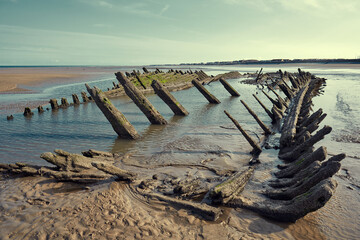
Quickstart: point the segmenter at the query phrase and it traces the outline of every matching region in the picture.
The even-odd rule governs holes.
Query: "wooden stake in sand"
[[[152,124],[167,124],[167,122],[144,95],[141,91],[136,88],[125,76],[122,72],[118,72],[114,74],[116,75],[116,77],[120,83],[121,83],[124,88],[125,92],[134,102],[145,115]]]
[[[108,120],[112,126],[114,130],[120,137],[130,139],[135,139],[139,138],[139,136],[136,130],[120,111],[115,107],[101,90],[95,87],[92,89],[88,86],[90,85],[85,84],[88,91],[95,101],[96,104],[103,113]]]
[[[250,114],[251,115],[252,115],[255,120],[256,120],[259,125],[264,131],[266,135],[268,135],[272,133],[271,131],[259,118],[251,109],[243,100],[240,100],[241,102],[245,107]]]

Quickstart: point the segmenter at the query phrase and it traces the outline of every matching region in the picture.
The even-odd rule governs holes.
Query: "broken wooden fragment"
[[[189,114],[185,108],[180,104],[170,92],[157,81],[155,80],[153,80],[151,85],[155,92],[170,108],[174,113],[176,115],[185,116]]]
[[[135,179],[136,175],[137,174],[127,171],[123,170],[113,165],[101,163],[99,162],[92,162],[91,164],[97,169],[109,174],[116,176],[119,180],[128,181],[132,181]]]
[[[252,94],[253,96],[265,111],[272,120],[273,123],[274,121],[274,116],[272,112],[259,100],[255,94]]]
[[[120,83],[121,83],[124,88],[125,92],[134,102],[145,115],[152,124],[167,124],[167,122],[144,95],[141,91],[136,88],[124,75],[124,74],[120,72],[116,72],[118,73],[115,73],[116,77]]]
[[[321,108],[319,109],[310,116],[309,118],[305,119],[302,121],[301,122],[298,127],[299,129],[304,128],[305,128],[315,120],[319,118],[323,113],[323,111]]]
[[[207,90],[198,80],[194,79],[192,81],[193,84],[199,91],[209,102],[210,103],[217,104],[221,103],[218,99]]]
[[[289,112],[285,118],[282,127],[280,141],[280,148],[283,148],[287,146],[290,146],[296,134],[296,127],[298,119],[304,96],[308,88],[307,86],[303,88],[299,91],[299,92],[293,99],[289,108]]]
[[[84,103],[91,101],[90,100],[87,95],[86,92],[81,92],[81,95]]]
[[[290,88],[286,86],[283,82],[282,84],[278,84],[279,87],[284,93],[288,98],[289,99],[291,99],[294,95],[294,94]]]
[[[253,148],[254,155],[255,154],[260,153],[262,151],[261,148],[258,143],[254,140],[252,138],[241,126],[227,111],[224,111],[224,112],[231,120],[242,134],[249,143]]]
[[[262,202],[254,202],[250,200],[240,197],[238,199],[234,199],[231,203],[227,204],[231,207],[240,207],[251,210],[260,214],[267,217],[280,221],[285,222],[294,222],[299,219],[303,217],[309,213],[315,211],[324,206],[334,193],[337,186],[337,182],[329,178],[320,182],[314,186],[308,191],[302,194],[291,200],[287,201],[280,201],[266,200]]]
[[[42,167],[39,171],[40,175],[57,179],[59,181],[67,181],[79,183],[92,183],[109,178],[109,175],[99,172],[101,173],[87,172],[81,172],[61,171],[55,171],[48,168]]]
[[[269,96],[266,92],[262,90],[263,94],[271,101],[273,105],[277,106],[279,109],[283,109],[284,106],[278,101],[275,100]]]
[[[284,169],[274,173],[274,175],[278,178],[285,178],[292,177],[302,169],[304,169],[308,166],[315,161],[322,161],[326,159],[327,153],[326,149],[325,147],[321,147],[312,153],[306,156],[298,158],[297,160],[290,163],[288,167]]]
[[[25,107],[23,115],[26,117],[30,117],[34,114],[29,107]]]
[[[73,104],[75,105],[79,105],[80,103],[80,101],[77,95],[78,94],[72,94]]]
[[[267,135],[268,135],[272,133],[272,132],[259,118],[251,109],[243,100],[240,100],[241,102],[250,114],[256,121],[263,130],[264,130],[266,136]]]
[[[220,78],[219,82],[220,80],[220,82],[224,87],[232,96],[236,96],[237,97],[241,95],[223,78]]]
[[[134,139],[139,138],[139,135],[133,126],[119,110],[115,107],[101,90],[95,87],[92,90],[86,83],[86,87],[89,93],[94,99],[96,104],[103,113],[112,126],[114,130],[121,138]]]
[[[285,160],[290,161],[295,159],[308,149],[312,147],[314,144],[323,139],[325,135],[329,134],[332,130],[333,129],[329,126],[325,125],[322,129],[318,131],[315,135],[310,138],[305,142],[300,145],[295,147],[294,149],[289,152],[282,154],[279,155],[279,158]]]
[[[189,210],[198,216],[208,221],[215,221],[218,219],[222,212],[222,210],[218,208],[214,207],[208,205],[203,203],[199,203],[182,200],[177,199],[165,196],[160,194],[154,193],[145,193],[141,193],[146,196],[151,198],[155,198],[161,201],[166,202],[177,207],[178,207]]]
[[[56,110],[59,109],[59,106],[56,99],[50,99],[49,103],[50,103],[52,110]]]
[[[252,175],[253,175],[254,170],[253,166],[246,169],[247,170],[240,171],[229,178],[225,181],[216,186],[212,189],[210,190],[208,198],[210,198],[211,202],[217,204],[225,204],[242,192]]]

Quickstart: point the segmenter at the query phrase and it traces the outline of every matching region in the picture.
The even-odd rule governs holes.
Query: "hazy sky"
[[[360,56],[360,0],[181,0],[62,0],[0,0],[0,65],[129,65],[198,62],[247,59],[300,58],[356,58]]]

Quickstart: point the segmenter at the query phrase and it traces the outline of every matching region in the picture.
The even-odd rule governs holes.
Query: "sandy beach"
[[[15,115],[15,121],[4,122],[5,136],[3,142],[9,149],[2,149],[5,153],[1,163],[13,162],[8,159],[24,152],[29,155],[29,162],[39,164],[39,159],[34,160],[32,155],[59,148],[78,152],[92,148],[126,155],[124,159],[114,164],[138,173],[139,177],[138,181],[130,185],[111,178],[91,184],[62,182],[42,177],[30,177],[20,178],[5,174],[0,176],[0,239],[185,239],[355,239],[360,230],[357,222],[359,197],[359,182],[357,174],[360,170],[358,162],[359,156],[357,137],[358,129],[349,127],[349,123],[358,113],[353,97],[357,92],[346,90],[350,87],[342,83],[340,89],[337,80],[328,81],[324,96],[316,96],[315,101],[315,108],[323,107],[329,116],[324,123],[335,127],[332,135],[327,137],[323,144],[327,147],[329,156],[345,151],[348,157],[342,162],[342,169],[333,177],[339,184],[334,195],[324,207],[303,217],[295,223],[284,223],[269,219],[245,209],[220,207],[223,213],[217,221],[213,222],[204,219],[190,210],[143,196],[136,191],[142,180],[151,180],[156,173],[156,178],[167,183],[181,179],[206,179],[209,187],[218,178],[212,172],[190,167],[149,167],[168,163],[203,164],[223,170],[236,169],[246,166],[250,156],[251,147],[228,119],[224,118],[223,109],[230,109],[258,141],[261,137],[261,130],[241,107],[239,100],[232,97],[216,82],[206,86],[220,96],[222,103],[217,106],[210,106],[198,92],[188,91],[177,92],[180,102],[188,106],[191,114],[184,118],[173,118],[172,113],[166,112],[164,108],[159,108],[169,120],[169,126],[151,126],[128,98],[115,98],[111,100],[133,121],[143,137],[136,141],[118,140],[106,119],[99,118],[98,109],[94,103],[37,114],[31,118],[24,118],[19,114]],[[48,83],[65,84],[75,82],[82,82],[103,75],[111,76],[118,70],[114,67],[62,68],[40,68],[0,69],[1,80],[11,79],[21,86],[35,86]],[[255,107],[251,94],[258,90],[255,86],[250,87],[233,78],[232,84],[241,92],[241,97]],[[273,151],[269,151],[262,155],[261,162],[274,161]],[[157,95],[149,95],[151,102],[161,107]],[[269,125],[270,121],[264,113],[261,117]],[[258,114],[262,111],[259,106],[255,109]],[[339,69],[352,68],[350,64]],[[141,164],[148,166],[143,168],[135,166]],[[354,81],[351,77],[348,82],[354,85]],[[172,190],[164,187],[164,193]],[[259,173],[259,179],[265,176]],[[16,161],[27,161],[23,158]],[[15,87],[12,91],[20,90]]]

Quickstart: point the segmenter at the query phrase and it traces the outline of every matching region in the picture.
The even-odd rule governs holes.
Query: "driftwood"
[[[157,81],[155,80],[153,80],[151,85],[153,88],[155,92],[170,108],[174,113],[176,115],[185,116],[189,114],[185,108],[180,104],[170,92]]]
[[[223,78],[220,78],[219,82],[220,80],[220,82],[224,87],[232,96],[236,96],[237,97],[241,95]]]
[[[194,79],[195,80],[192,80],[193,85],[197,88],[202,95],[210,102],[208,103],[218,104],[221,102],[213,95],[202,85],[200,84],[198,80]]]
[[[141,91],[140,91],[125,77],[123,73],[119,72],[115,73],[116,77],[120,83],[121,83],[124,88],[125,92],[134,102],[145,115],[152,124],[167,124],[167,122],[144,95]]]
[[[256,141],[251,138],[251,137],[241,126],[227,111],[224,111],[224,112],[230,119],[235,125],[239,130],[245,138],[253,148],[253,150],[254,154],[258,153],[262,151],[261,148],[257,142],[256,144]]]
[[[269,127],[264,124],[259,118],[251,109],[243,100],[240,100],[241,102],[250,114],[256,121],[259,125],[264,131],[266,135],[268,135],[272,133],[272,132],[269,128]]]
[[[86,87],[88,91],[95,101],[96,104],[103,113],[104,115],[108,120],[112,126],[114,130],[120,137],[130,139],[135,139],[139,138],[139,135],[133,126],[125,117],[110,101],[103,92],[99,89],[95,87],[92,90],[86,83]]]
[[[253,166],[249,168],[243,171],[241,171],[235,174],[229,178],[225,181],[214,187],[214,188],[210,190],[208,198],[210,198],[211,202],[217,204],[225,204],[242,192],[245,187],[245,186],[253,174],[254,170]]]

